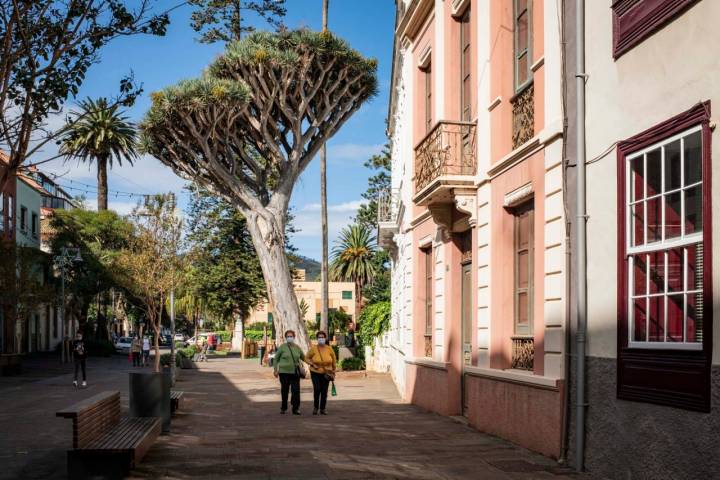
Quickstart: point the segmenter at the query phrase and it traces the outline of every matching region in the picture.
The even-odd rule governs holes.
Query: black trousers
[[[326,406],[330,381],[325,376],[325,374],[311,372],[311,378],[313,386],[313,393],[314,409],[318,409],[325,410]]]
[[[74,380],[77,381],[78,379],[78,370],[81,369],[82,373],[83,381],[86,381],[86,361],[83,357],[83,359],[75,359],[74,364]]]
[[[281,400],[282,398],[281,410],[286,411],[288,407],[288,394],[291,393],[291,402],[292,410],[295,411],[299,410],[300,404],[300,377],[296,374],[289,374],[279,373],[279,377],[281,385]]]
[[[137,367],[141,366],[141,361],[140,352],[132,352],[133,367]]]

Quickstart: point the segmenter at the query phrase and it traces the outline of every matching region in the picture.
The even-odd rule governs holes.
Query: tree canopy
[[[135,3],[135,8],[128,7],[125,2],[113,0],[0,0],[0,148],[7,152],[10,158],[9,169],[0,176],[0,188],[25,160],[55,136],[57,132],[48,131],[43,126],[50,115],[59,113],[68,98],[77,94],[90,66],[99,60],[101,49],[115,38],[140,34],[164,35],[169,21],[167,12],[155,13],[155,0],[143,0]],[[117,103],[131,104],[141,91],[130,74],[121,81]]]
[[[355,222],[359,224],[363,224],[371,228],[377,228],[378,202],[378,198],[379,194],[386,192],[390,189],[391,176],[390,178],[391,161],[390,147],[387,143],[380,154],[374,155],[364,163],[364,167],[376,172],[368,178],[368,189],[360,195],[366,201],[362,203],[355,217]]]
[[[283,29],[282,18],[286,15],[285,0],[188,0],[189,4],[196,8],[191,15],[191,27],[200,34],[199,41],[203,43],[228,42],[240,40],[244,33],[252,32],[256,29],[252,25],[243,23],[246,17],[243,12],[253,13],[277,29]]]
[[[363,103],[377,93],[376,60],[364,57],[336,35],[303,30],[275,32],[256,32],[228,45],[224,53],[212,63],[201,78],[186,81],[153,94],[151,107],[141,125],[145,150],[179,173],[226,199],[243,214],[259,257],[269,294],[280,327],[298,329],[299,344],[306,345],[307,337],[295,296],[285,248],[285,229],[290,198],[295,182],[323,145]]]

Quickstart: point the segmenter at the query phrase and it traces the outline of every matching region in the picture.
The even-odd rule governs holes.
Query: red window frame
[[[617,396],[621,399],[640,401],[700,411],[709,412],[711,399],[710,376],[712,353],[712,264],[711,157],[710,102],[704,102],[670,119],[618,144],[618,187],[618,234],[617,241],[618,303],[617,307],[618,323],[618,373]],[[703,243],[704,247],[703,292],[703,342],[701,350],[673,350],[629,347],[628,286],[628,257],[626,247],[626,156],[695,126],[701,126],[703,146],[702,156],[703,176],[702,204],[703,208]]]
[[[700,0],[617,0],[612,4],[613,16],[613,55],[615,60],[642,42]]]

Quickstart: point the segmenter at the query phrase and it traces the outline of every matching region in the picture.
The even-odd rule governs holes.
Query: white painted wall
[[[587,166],[588,190],[588,353],[592,356],[613,358],[617,356],[616,337],[617,325],[615,285],[617,281],[616,260],[617,213],[616,208],[617,155],[614,144],[685,111],[700,101],[711,100],[716,120],[720,106],[720,57],[718,47],[717,23],[720,18],[720,1],[705,0],[698,3],[616,61],[612,57],[612,13],[608,2],[594,1],[586,3],[586,70],[589,76],[587,83],[587,159],[593,160],[609,149],[609,153]],[[713,265],[713,291],[714,317],[720,319],[720,256],[715,255]],[[717,129],[712,135],[713,165],[720,159],[720,138]],[[713,208],[715,219],[720,211],[720,190],[716,187],[713,193]],[[716,253],[720,242],[716,220],[712,247]],[[720,168],[712,171],[712,184],[720,186]],[[720,364],[720,348],[714,348],[713,364]],[[714,345],[720,345],[720,328],[714,331]]]

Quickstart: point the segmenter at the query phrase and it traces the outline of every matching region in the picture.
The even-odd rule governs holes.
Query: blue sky
[[[366,189],[369,172],[362,164],[371,155],[379,152],[386,140],[385,133],[392,50],[392,33],[394,25],[394,0],[330,0],[329,28],[365,55],[378,58],[379,95],[361,108],[328,143],[328,192],[330,235],[331,245],[339,230],[348,223],[361,201],[360,194]],[[165,37],[142,36],[117,40],[102,51],[101,61],[92,67],[77,99],[116,95],[119,80],[131,70],[144,87],[145,93],[127,113],[133,120],[140,120],[149,106],[149,94],[184,78],[197,76],[222,50],[221,44],[207,45],[196,42],[196,34],[189,26],[190,7],[184,7],[173,12],[168,33]],[[181,194],[181,206],[188,200],[181,190],[185,182],[153,158],[143,158],[132,167],[125,165],[109,173],[110,208],[122,213],[130,212],[137,200],[128,196],[114,195],[112,191],[141,193],[145,194],[172,191]],[[319,260],[320,253],[319,164],[316,159],[305,171],[295,189],[291,204],[299,231],[291,240],[302,254]],[[78,194],[85,190],[90,204],[95,204],[95,170],[83,164],[67,163],[58,160],[43,165],[42,170],[61,176],[59,183],[70,188],[69,193]],[[288,0],[285,22],[289,28],[305,27],[319,30],[321,21],[321,0]],[[57,125],[63,121],[60,117],[48,122]],[[160,5],[173,5],[172,1],[160,0]],[[72,109],[76,101],[71,100],[65,107]],[[53,155],[52,148],[47,148],[45,156]]]

